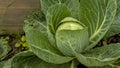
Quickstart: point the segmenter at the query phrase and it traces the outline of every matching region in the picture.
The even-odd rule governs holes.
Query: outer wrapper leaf
[[[26,32],[26,34],[27,38],[29,43],[30,43],[31,47],[31,50],[41,59],[47,62],[57,64],[65,63],[71,61],[72,59],[73,58],[69,57],[62,56],[60,52],[51,46],[49,42],[47,37],[42,33],[40,33],[42,32],[36,29],[30,28],[24,32]]]
[[[111,65],[108,65],[99,67],[98,66],[94,67],[87,67],[90,68],[119,68],[119,66],[114,65],[116,66],[113,65],[109,66]]]
[[[119,43],[117,44],[113,44],[107,45],[93,49],[88,51],[84,54],[76,54],[76,56],[81,63],[89,67],[90,66],[96,66],[94,67],[99,66],[105,66],[110,64],[114,64],[120,57],[120,44]]]
[[[13,68],[38,68],[42,66],[40,66],[41,60],[37,57],[31,52],[27,51],[28,52],[22,52],[18,54],[12,59],[11,66]]]
[[[113,20],[116,13],[117,6],[116,1],[117,0],[80,0],[80,11],[79,18],[81,22],[85,24],[88,28],[90,39],[89,37],[90,43],[91,45],[86,48],[86,50],[87,50],[95,46],[102,38],[108,30],[111,25]]]
[[[1,63],[0,61],[0,68],[4,68],[3,67],[5,63],[3,60]]]
[[[7,61],[7,64],[6,62],[2,68],[70,68],[71,64],[72,63],[61,64],[59,65],[48,63],[40,59],[36,56],[30,51],[26,51],[22,52],[16,55],[11,59]]]
[[[47,36],[47,32],[46,34],[47,30],[47,23],[45,17],[45,16],[41,10],[37,11],[36,11],[30,14],[24,22],[25,22],[24,29],[25,30],[27,30],[27,28],[32,27],[38,29]]]
[[[58,4],[62,4],[60,3],[64,4],[68,9],[69,7],[69,9],[71,12],[73,17],[77,18],[79,14],[78,12],[79,10],[79,6],[78,8],[79,4],[79,0],[40,0],[41,4],[41,8],[44,13],[45,14],[46,14],[48,9],[53,5]]]
[[[5,63],[4,64],[3,63],[1,68],[11,68],[11,65],[12,59],[10,59],[6,61],[1,61]]]
[[[113,23],[105,36],[105,38],[107,38],[116,34],[119,34],[120,32],[120,0],[117,0],[117,12],[114,20]]]

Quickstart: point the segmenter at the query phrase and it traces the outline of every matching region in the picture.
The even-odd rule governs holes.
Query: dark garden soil
[[[116,35],[110,37],[106,39],[102,39],[97,45],[96,47],[97,47],[110,44],[113,43],[120,43],[120,34],[116,34]]]
[[[16,54],[20,52],[21,51],[21,47],[17,48],[16,46],[15,48],[15,45],[20,39],[22,35],[18,34],[18,35],[11,34],[13,35],[0,35],[0,39],[2,36],[4,38],[9,37],[8,42],[9,46],[10,44],[11,49],[6,58],[4,60],[3,58],[3,62],[5,60],[7,60],[12,57]]]
[[[108,38],[107,42],[108,44],[113,43],[120,43],[120,34],[118,34],[113,36],[109,38]]]

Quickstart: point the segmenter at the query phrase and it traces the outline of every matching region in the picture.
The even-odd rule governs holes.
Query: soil
[[[113,43],[120,43],[120,34],[118,34],[113,36],[109,38],[108,38],[107,42],[108,44]]]
[[[5,37],[9,37],[9,38],[8,42],[11,48],[11,51],[10,51],[5,59],[2,59],[4,60],[2,61],[7,60],[12,57],[16,54],[19,53],[21,48],[16,48],[15,45],[21,37],[21,35],[17,36],[19,35],[0,35],[0,37],[7,38]]]
[[[116,35],[110,37],[106,39],[103,39],[97,44],[98,45],[93,48],[97,47],[100,47],[101,46],[110,44],[115,43],[120,43],[120,34],[116,34]]]

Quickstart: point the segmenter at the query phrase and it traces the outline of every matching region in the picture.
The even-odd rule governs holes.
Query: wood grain
[[[16,33],[24,31],[22,29],[22,28],[24,21],[29,13],[33,11],[34,10],[40,9],[40,7],[39,0],[0,0],[0,33],[3,31],[8,31],[12,33]]]

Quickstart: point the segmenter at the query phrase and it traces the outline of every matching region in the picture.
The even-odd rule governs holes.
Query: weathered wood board
[[[36,10],[40,8],[39,0],[0,0],[0,33],[6,32],[15,33],[21,33],[23,31],[22,28],[24,21],[28,14],[34,10]]]

